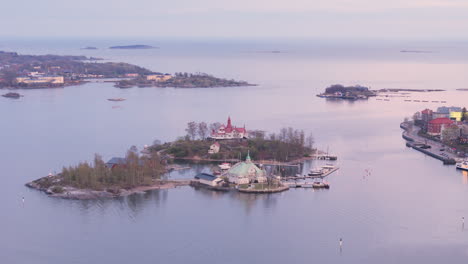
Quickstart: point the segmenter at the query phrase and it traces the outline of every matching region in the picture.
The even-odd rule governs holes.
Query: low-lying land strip
[[[39,55],[22,55],[15,52],[6,52],[0,51],[0,88],[48,88],[78,85],[86,82],[86,80],[104,78],[119,78],[115,82],[115,86],[120,88],[143,87],[165,87],[188,88],[224,87],[245,86],[252,86],[254,85],[244,81],[238,81],[219,78],[207,74],[199,73],[195,74],[183,73],[176,73],[174,76],[157,72],[132,64],[120,62],[102,62],[100,58],[81,56]],[[115,48],[126,49],[146,48],[146,46],[136,45],[132,46],[113,47]]]

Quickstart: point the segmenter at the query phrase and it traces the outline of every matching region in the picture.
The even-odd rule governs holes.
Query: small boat
[[[308,176],[320,176],[324,173],[323,169],[311,169],[309,173],[308,172]]]
[[[328,164],[323,166],[322,167],[322,171],[326,171],[335,169],[335,166],[330,164]]]
[[[231,164],[229,163],[223,163],[217,166],[222,170],[229,170],[231,168]]]
[[[106,100],[110,101],[124,101],[127,99],[121,98],[110,98]]]
[[[456,169],[458,169],[468,171],[468,160],[465,160],[456,164]]]
[[[312,188],[318,188],[316,189],[322,188],[329,189],[330,187],[329,183],[325,181],[316,181],[312,183]]]
[[[127,99],[121,98],[110,98],[106,100],[110,101],[124,101]]]
[[[21,96],[23,96],[18,93],[10,92],[2,95],[3,97],[17,99],[21,97]]]

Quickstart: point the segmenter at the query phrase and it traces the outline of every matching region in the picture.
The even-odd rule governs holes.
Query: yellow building
[[[64,84],[64,77],[62,76],[38,76],[36,77],[17,77],[16,80],[17,83],[34,84],[43,84],[47,83],[56,84]]]
[[[147,80],[152,81],[160,82],[161,81],[166,81],[172,78],[173,77],[169,74],[153,74],[151,75],[147,75],[146,78]]]
[[[457,121],[461,121],[463,113],[462,115],[462,112],[458,112],[452,111],[454,112],[450,112],[450,114],[449,118],[452,120]]]

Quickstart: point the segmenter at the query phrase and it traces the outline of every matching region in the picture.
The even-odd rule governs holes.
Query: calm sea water
[[[438,103],[407,103],[403,99],[446,100],[446,105],[462,105],[467,102],[468,92],[458,92],[456,88],[468,88],[468,52],[465,43],[350,43],[305,42],[300,43],[231,41],[194,41],[64,40],[50,41],[0,40],[0,50],[17,51],[24,54],[80,54],[133,63],[161,72],[200,72],[257,83],[258,87],[207,89],[136,88],[122,90],[102,82],[67,88],[21,91],[25,96],[18,100],[0,99],[2,187],[0,194],[0,259],[5,263],[312,263],[465,263],[468,258],[468,232],[462,225],[461,217],[468,217],[468,174],[405,147],[399,126],[404,117],[426,107],[437,108]],[[338,155],[340,170],[329,177],[332,189],[325,191],[299,189],[271,195],[248,195],[195,190],[189,187],[157,191],[120,199],[93,201],[73,201],[50,198],[44,194],[24,187],[24,183],[84,160],[91,160],[95,152],[107,158],[121,155],[132,145],[142,146],[156,139],[168,141],[184,134],[185,124],[190,121],[224,122],[230,114],[235,125],[245,125],[249,129],[279,130],[282,126],[292,126],[314,133],[318,147]],[[392,97],[390,101],[369,100],[356,102],[326,101],[314,96],[333,83],[369,85],[373,88],[447,89],[447,92],[412,94],[408,98]],[[121,44],[153,44],[162,48],[153,50],[109,50],[104,47]],[[198,166],[190,170],[173,173],[172,177],[191,177],[205,167]],[[403,49],[425,50],[433,53],[399,53]],[[125,97],[127,101],[116,103],[105,100],[112,97]],[[85,46],[98,46],[99,50],[79,50]],[[345,241],[341,252],[338,241],[341,237]],[[363,178],[367,169],[372,175]],[[283,53],[268,53],[276,49]],[[319,165],[314,162],[306,167]]]

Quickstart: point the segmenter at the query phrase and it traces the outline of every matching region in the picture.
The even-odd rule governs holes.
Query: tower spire
[[[227,128],[231,128],[232,126],[230,115],[229,117],[228,115]]]

